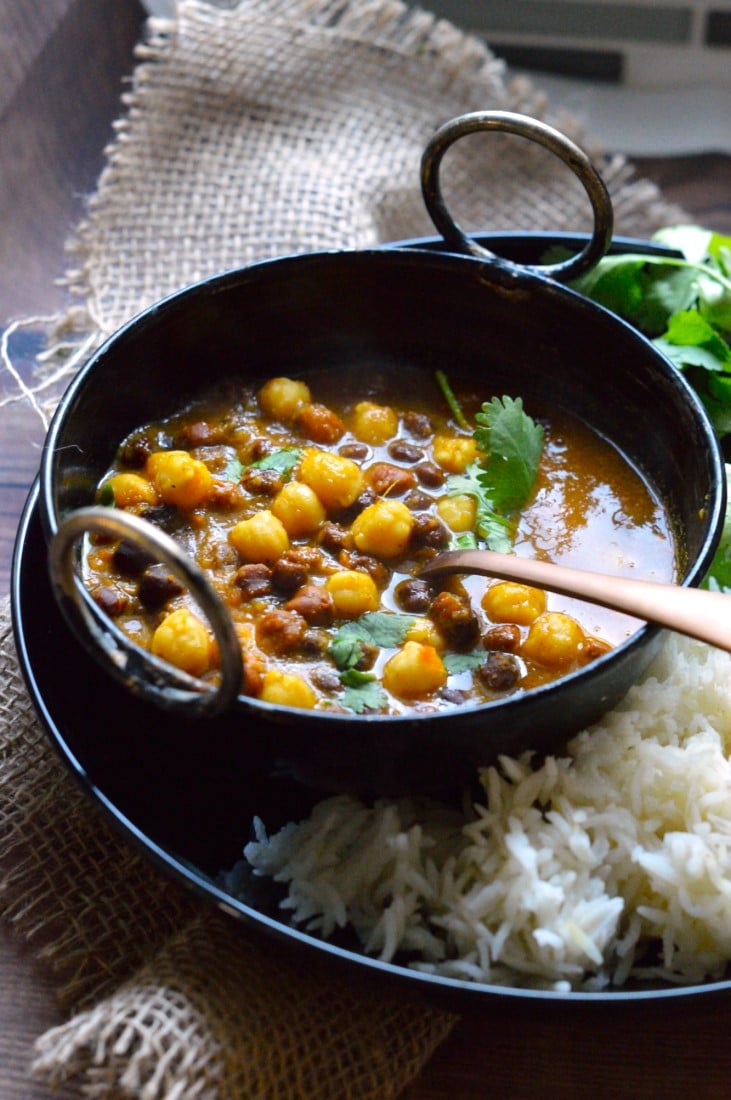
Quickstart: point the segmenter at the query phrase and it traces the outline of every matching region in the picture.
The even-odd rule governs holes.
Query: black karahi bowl
[[[706,572],[720,536],[725,500],[723,462],[714,432],[696,396],[680,374],[643,336],[613,315],[555,281],[576,268],[554,267],[545,275],[484,253],[453,224],[442,251],[434,242],[370,250],[307,254],[262,262],[204,280],[148,308],[109,339],[89,360],[66,392],[49,431],[42,461],[39,506],[46,539],[53,548],[69,515],[89,506],[120,442],[137,426],[172,414],[219,380],[368,367],[373,361],[396,372],[406,365],[426,373],[459,363],[459,376],[479,378],[486,395],[508,393],[573,414],[614,443],[654,488],[672,521],[682,556],[682,584],[698,585]],[[558,751],[569,737],[615,705],[646,668],[661,644],[661,630],[647,624],[614,650],[554,683],[496,701],[421,716],[347,715],[279,707],[232,691],[214,725],[226,724],[252,748],[263,744],[281,770],[319,789],[385,794],[440,790],[471,777],[477,764],[530,747],[540,754]],[[147,691],[163,706],[181,705],[181,736],[197,736],[205,721],[194,701],[211,702],[210,694],[173,683],[143,654],[124,642],[77,582],[54,587],[63,611],[88,649],[134,691]],[[608,245],[611,221],[583,243],[583,266],[595,262]],[[501,242],[520,256],[536,247],[536,239],[516,237]],[[446,129],[431,165],[460,133]],[[485,128],[496,116],[464,116],[474,128]],[[437,185],[431,212],[440,228],[439,195]],[[429,158],[425,156],[425,196],[429,199]]]

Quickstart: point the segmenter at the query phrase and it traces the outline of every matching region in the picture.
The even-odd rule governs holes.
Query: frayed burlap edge
[[[37,1044],[36,1074],[45,1075],[55,1085],[79,1075],[85,1094],[94,1097],[186,1098],[249,1097],[291,1100],[363,1098],[390,1100],[400,1094],[455,1025],[455,1014],[407,1002],[400,993],[344,980],[304,954],[293,956],[274,943],[252,939],[217,912],[191,923],[145,967],[115,993],[69,1022],[46,1033]]]
[[[39,724],[19,671],[11,630],[9,600],[0,601],[0,847],[2,851],[2,876],[0,880],[0,912],[16,933],[56,975],[60,1003],[69,1006],[83,1004],[111,988],[152,955],[186,921],[198,911],[199,905],[189,893],[158,872],[107,824],[56,756]]]

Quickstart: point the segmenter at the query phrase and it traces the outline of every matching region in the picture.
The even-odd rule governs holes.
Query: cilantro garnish
[[[377,681],[375,675],[353,668],[349,668],[341,672],[340,679],[345,689],[342,698],[342,703],[356,713],[362,713],[368,710],[375,711],[383,708],[387,703],[387,696],[385,691]]]
[[[731,592],[731,465],[726,464],[727,496],[725,518],[721,539],[713,559],[711,566],[702,586],[713,590]]]
[[[280,449],[252,463],[250,467],[265,470],[271,469],[283,474],[288,474],[297,464],[301,458],[301,451],[296,449]],[[246,467],[236,455],[228,461],[224,474],[226,480],[239,483]]]
[[[395,648],[402,644],[414,620],[411,616],[389,612],[371,612],[342,626],[331,643],[329,653],[340,673],[340,679],[344,689],[342,704],[358,714],[368,710],[376,711],[381,709],[387,704],[387,695],[374,676],[356,667],[366,655],[368,647]]]
[[[98,499],[101,506],[110,507],[114,508],[116,505],[116,501],[113,487],[111,483],[107,482],[101,488]]]
[[[265,456],[252,464],[255,468],[276,470],[281,473],[289,473],[297,464],[301,458],[301,451],[294,449],[282,449]]]
[[[454,419],[458,426],[464,429],[468,429],[468,424],[461,406],[457,398],[452,389],[445,372],[438,370],[435,373],[435,378],[438,385]]]
[[[238,457],[239,456],[234,456],[229,461],[226,466],[224,473],[225,479],[232,482],[237,483],[240,481],[245,467]]]
[[[524,410],[522,399],[505,396],[483,404],[476,416],[477,426],[473,434],[482,459],[468,466],[464,473],[450,476],[446,484],[449,495],[467,494],[475,499],[477,507],[475,530],[491,549],[502,552],[510,552],[513,539],[513,516],[527,501],[533,488],[543,447],[544,431]]]
[[[449,675],[455,675],[478,668],[483,664],[486,658],[486,653],[484,649],[479,651],[474,651],[467,653],[449,653],[444,655],[442,659],[445,667]]]
[[[341,703],[349,709],[359,714],[369,711],[377,711],[383,709],[388,701],[386,693],[377,681],[371,676],[357,684],[346,684]]]
[[[337,668],[341,670],[353,669],[365,655],[367,645],[382,648],[395,648],[402,644],[414,621],[413,617],[393,612],[376,612],[367,613],[358,619],[345,623],[336,634],[329,648],[329,652]]]
[[[696,225],[676,225],[659,230],[652,240],[679,252],[675,257],[639,252],[606,256],[588,273],[572,284],[575,289],[615,312],[644,333],[687,379],[704,405],[719,438],[727,448],[731,438],[731,238]],[[731,591],[731,515],[727,514],[722,540],[703,585]],[[731,467],[726,464],[727,479],[731,480]]]
[[[575,289],[603,305],[636,326],[684,373],[704,404],[720,439],[731,433],[731,350],[728,342],[731,331],[731,238],[694,225],[679,225],[658,231],[652,239],[681,253],[677,257],[642,253],[620,254],[604,257],[592,270],[572,284]]]

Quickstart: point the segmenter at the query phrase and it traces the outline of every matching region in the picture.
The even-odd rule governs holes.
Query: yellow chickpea
[[[359,466],[353,461],[345,456],[321,450],[311,449],[305,453],[300,464],[299,480],[311,488],[328,511],[338,511],[348,507],[356,500],[362,490],[363,484],[363,475]]]
[[[271,510],[275,517],[279,519],[286,530],[289,537],[294,539],[312,535],[326,518],[326,512],[318,496],[311,487],[299,481],[290,481],[282,488],[272,503]]]
[[[151,643],[152,653],[192,676],[201,676],[210,668],[211,646],[208,632],[203,622],[187,608],[178,608],[167,615],[154,632]]]
[[[285,421],[292,419],[299,410],[311,400],[309,387],[304,382],[283,377],[278,377],[269,380],[258,392],[258,401],[265,414],[272,418]]]
[[[131,472],[122,472],[111,477],[102,488],[102,492],[111,489],[116,507],[124,509],[140,504],[155,505],[158,501],[158,496],[154,487],[148,479],[138,474]]]
[[[490,586],[481,600],[483,608],[494,623],[514,623],[520,625],[530,625],[546,610],[547,602],[546,593],[542,590],[515,582],[501,581]]]
[[[478,451],[475,443],[472,437],[462,436],[452,436],[438,435],[434,437],[433,452],[434,461],[443,469],[452,474],[463,473],[467,466],[476,460]]]
[[[476,516],[476,501],[471,495],[461,494],[450,497],[443,497],[438,500],[436,508],[438,515],[447,526],[454,532],[458,533],[468,531],[474,528]]]
[[[527,636],[520,650],[522,656],[548,668],[558,670],[567,668],[580,659],[586,639],[581,626],[569,616],[560,612],[546,612],[537,618],[531,626]]]
[[[350,528],[356,546],[361,552],[384,558],[394,558],[404,553],[407,547],[414,523],[414,516],[404,503],[398,500],[382,499],[364,509],[356,518]]]
[[[386,662],[383,670],[382,681],[384,688],[397,698],[410,699],[426,696],[444,686],[448,677],[444,664],[433,646],[413,641],[409,641]]]
[[[146,465],[146,471],[160,497],[164,502],[186,510],[192,509],[203,503],[209,495],[212,487],[212,477],[205,464],[194,458],[186,451],[171,450],[167,451],[155,452],[149,456]]]
[[[341,618],[357,618],[369,611],[374,611],[378,609],[380,602],[377,586],[369,574],[353,570],[343,570],[330,575],[323,586],[332,598],[335,616]]]
[[[382,444],[396,435],[398,428],[398,418],[393,409],[367,401],[362,401],[355,406],[352,425],[353,434],[362,442],[374,445]]]
[[[239,522],[229,531],[228,540],[246,562],[268,562],[277,560],[289,547],[289,537],[283,524],[271,511],[264,509],[250,517]]]
[[[434,622],[430,619],[425,617],[420,617],[415,619],[405,636],[405,641],[412,641],[431,646],[437,650],[444,650],[446,647],[446,641]]]
[[[313,709],[317,704],[317,695],[307,681],[295,674],[272,669],[266,672],[263,677],[259,698],[267,702],[278,705],[294,707],[302,709]]]

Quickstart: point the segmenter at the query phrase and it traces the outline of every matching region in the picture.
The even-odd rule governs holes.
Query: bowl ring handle
[[[611,241],[614,221],[611,199],[605,184],[589,157],[574,142],[557,130],[537,119],[513,112],[485,111],[465,114],[448,121],[436,131],[424,150],[421,163],[421,183],[423,197],[432,221],[447,243],[459,251],[475,257],[490,260],[498,267],[516,270],[529,270],[563,281],[578,277],[596,264],[606,252]],[[442,158],[451,145],[461,137],[479,131],[501,131],[528,138],[547,148],[567,164],[582,184],[590,200],[594,217],[593,232],[585,247],[573,257],[558,263],[539,265],[520,265],[498,257],[466,234],[449,212],[442,194],[439,175]]]
[[[145,519],[110,507],[93,506],[74,510],[64,518],[49,545],[49,572],[56,599],[68,622],[87,651],[131,691],[167,710],[180,710],[189,715],[213,715],[226,709],[236,697],[241,685],[243,664],[241,647],[232,621],[221,599],[199,568],[170,536]],[[123,539],[146,553],[155,562],[163,563],[190,592],[207,618],[219,648],[221,677],[218,686],[205,682],[174,667],[132,642],[99,607],[79,576],[77,544],[86,533],[97,533],[112,539]]]

